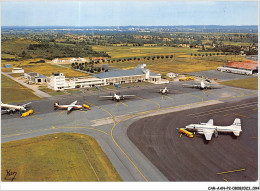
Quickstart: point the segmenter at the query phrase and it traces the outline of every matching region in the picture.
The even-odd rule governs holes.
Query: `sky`
[[[104,1],[39,1],[35,2],[29,1],[1,1],[1,25],[4,26],[127,26],[131,25],[140,26],[155,26],[178,25],[258,25],[258,1],[173,1],[141,0],[137,1],[133,0],[129,1],[111,1],[108,0]]]

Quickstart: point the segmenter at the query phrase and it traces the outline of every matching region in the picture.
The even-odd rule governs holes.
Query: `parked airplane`
[[[221,86],[210,84],[206,83],[202,80],[200,83],[188,84],[183,84],[183,87],[191,88],[195,88],[203,90],[204,89],[214,89],[221,88]]]
[[[117,101],[124,100],[126,98],[131,97],[135,97],[135,95],[117,95],[115,92],[114,95],[108,96],[101,96],[99,97],[106,98],[112,98],[112,100]]]
[[[166,86],[164,89],[160,89],[159,92],[163,95],[167,94],[169,91],[169,90]]]
[[[67,109],[68,112],[70,112],[70,111],[79,109],[81,110],[85,108],[90,110],[90,107],[89,106],[85,104],[81,105],[76,105],[77,103],[77,101],[75,101],[72,103],[68,105],[59,105],[59,102],[58,101],[54,103],[54,109]]]
[[[218,133],[219,132],[230,133],[234,133],[235,136],[239,136],[242,131],[241,126],[241,120],[238,118],[236,118],[231,126],[217,126],[213,125],[213,119],[211,119],[206,123],[195,124],[191,124],[186,126],[185,129],[195,131],[200,134],[204,134],[206,140],[211,140],[213,134],[214,132],[216,137]]]
[[[5,104],[1,102],[1,111],[8,112],[6,113],[11,113],[17,111],[20,113],[23,113],[21,112],[26,111],[27,106],[32,103],[30,102],[29,102],[25,104],[21,105],[17,105]]]

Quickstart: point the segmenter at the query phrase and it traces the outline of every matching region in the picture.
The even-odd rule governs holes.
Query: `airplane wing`
[[[137,95],[121,95],[124,97],[135,97]]]
[[[126,98],[129,97],[135,97],[137,95],[123,95],[119,97],[121,98],[120,99]]]
[[[67,111],[71,111],[73,108],[73,106],[69,106],[67,109]]]
[[[105,98],[113,98],[113,96],[100,96],[98,97]]]
[[[32,103],[33,102],[29,102],[20,106],[24,107],[28,107],[26,106]]]
[[[213,125],[213,119],[211,119],[206,123],[209,125]]]
[[[223,87],[224,86],[216,85],[212,85],[214,84],[208,85],[206,83],[205,88],[208,89],[219,89]]]
[[[75,101],[69,105],[72,106],[76,104],[77,102],[78,101]]]
[[[183,84],[183,87],[188,88],[200,88],[201,87],[200,84]]]
[[[214,132],[214,130],[208,130],[204,129],[203,131],[204,137],[205,135],[206,140],[211,140],[212,136]]]

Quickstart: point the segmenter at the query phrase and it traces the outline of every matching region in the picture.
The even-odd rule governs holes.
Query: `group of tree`
[[[106,72],[108,71],[108,67],[105,65],[95,65],[94,62],[89,62],[81,63],[76,62],[72,63],[71,67],[74,69],[76,69],[92,73],[97,72],[105,71]]]
[[[171,58],[169,59],[171,59],[175,56],[171,55],[159,55],[155,56],[151,56],[139,57],[125,58],[113,59],[107,60],[107,62],[112,63],[125,62],[134,61],[138,61],[142,60],[144,61],[148,60],[147,61],[152,60],[167,59]]]

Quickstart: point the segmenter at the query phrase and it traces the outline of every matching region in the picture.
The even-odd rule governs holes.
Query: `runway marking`
[[[66,110],[62,110],[64,111],[62,111],[57,115],[59,116]]]
[[[119,102],[115,104],[116,106],[117,107],[119,103]]]
[[[257,110],[259,108],[253,108],[255,109],[251,109],[253,110]]]
[[[251,94],[246,94],[238,96],[233,96],[225,98],[218,99],[220,100],[224,100],[237,98],[249,96],[258,95],[258,93],[253,93]]]
[[[52,126],[52,129],[55,129],[55,126]]]
[[[202,100],[201,101],[202,103],[204,100],[204,98],[200,96],[192,94],[193,93],[186,93],[189,95],[193,95],[191,96],[197,97]]]
[[[206,90],[205,93],[209,93],[213,95],[217,95],[213,92],[212,91],[214,90]]]
[[[225,181],[228,182],[227,179],[224,178]]]
[[[252,102],[251,104],[250,102],[250,106],[248,103],[239,105],[233,106],[222,108],[217,109],[213,110],[209,110],[211,111],[208,113],[205,112],[207,111],[201,112],[190,114],[187,115],[189,116],[193,116],[198,117],[208,115],[215,113],[219,113],[229,111],[240,109],[254,106],[257,102]],[[196,116],[197,115],[199,116]]]
[[[87,160],[95,175],[98,181],[100,181],[100,180],[97,174],[90,161],[83,147],[82,148],[82,149]]]
[[[164,96],[172,100],[174,100],[172,97],[165,95]]]
[[[251,138],[258,139],[258,137],[248,137]]]
[[[248,118],[250,117],[240,114],[234,113],[232,114],[238,116]]]
[[[182,137],[182,134],[180,134],[180,137]]]
[[[129,106],[125,103],[121,101],[122,102],[118,102],[120,103],[127,107]]]
[[[222,116],[229,116],[229,114],[225,114]]]
[[[229,171],[217,173],[219,176],[219,174],[223,174],[235,172],[245,171],[247,169],[241,169],[237,170]]]
[[[32,117],[42,120],[41,118],[31,115],[31,117]]]
[[[235,89],[231,89],[234,91],[236,91],[240,93],[241,95],[239,96],[244,96],[245,94],[243,91]]]
[[[77,129],[81,128],[85,129],[84,128],[93,130],[101,132],[107,135],[108,135],[108,133],[99,129],[94,128],[90,127],[72,127],[66,126],[68,127],[58,127],[58,129],[61,128],[73,128]]]
[[[158,105],[158,109],[162,107],[161,106],[158,102],[148,99],[137,96],[135,97],[142,99],[146,101],[151,102],[157,105]]]

